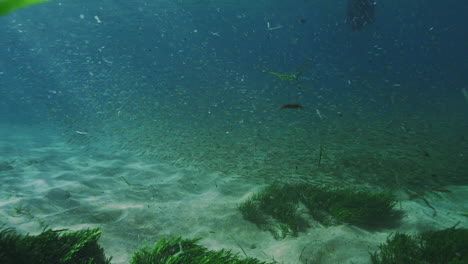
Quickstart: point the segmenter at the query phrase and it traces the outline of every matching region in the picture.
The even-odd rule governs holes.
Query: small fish
[[[298,104],[286,104],[284,105],[280,107],[279,106],[279,110],[286,109],[302,109],[303,107],[302,105]]]

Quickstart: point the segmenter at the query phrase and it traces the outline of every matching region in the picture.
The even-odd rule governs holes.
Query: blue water
[[[148,194],[160,187],[162,204],[172,193],[182,200],[186,197],[200,197],[211,192],[228,201],[232,214],[240,219],[235,205],[257,188],[275,182],[308,182],[389,191],[398,195],[398,199],[411,203],[419,197],[439,197],[454,190],[465,195],[468,182],[468,97],[468,63],[467,4],[463,1],[407,0],[375,1],[375,22],[355,32],[346,21],[347,0],[262,0],[258,1],[230,0],[135,0],[67,1],[48,2],[17,10],[0,18],[0,169],[15,191],[3,207],[11,211],[15,196],[37,205],[51,187],[62,188],[60,180],[76,181],[77,189],[70,189],[73,198],[87,199],[86,185],[93,185],[92,193],[118,193],[113,203],[130,203],[135,197],[146,202]],[[39,182],[42,176],[41,172],[48,185],[30,197],[15,180],[29,175]],[[135,194],[127,195],[134,187],[125,185],[119,176],[123,175],[142,188]],[[45,220],[55,221],[56,208],[40,211]],[[176,174],[177,169],[182,169],[181,176],[166,187],[164,177]],[[116,229],[133,224],[122,221],[118,223],[98,222]],[[192,227],[190,222],[167,219],[175,227],[166,233],[175,233],[180,222]],[[146,169],[152,163],[170,165],[172,169]],[[300,108],[279,109],[286,104],[299,104]],[[133,215],[129,208],[118,211],[124,215]],[[138,238],[145,232],[127,231]],[[438,219],[439,223],[451,226],[452,222]],[[462,202],[455,202],[454,208],[464,208]],[[420,206],[433,213],[420,199]],[[130,257],[122,253],[122,264]],[[165,232],[151,229],[157,236]],[[159,215],[147,222],[159,221]],[[215,207],[211,215],[220,214]],[[120,242],[129,240],[122,234]],[[110,234],[105,240],[114,241]],[[108,210],[105,203],[100,210]]]
[[[376,22],[354,32],[346,21],[346,1],[296,1],[281,1],[139,1],[79,1],[54,1],[18,10],[1,18],[0,85],[2,96],[0,107],[2,122],[37,125],[56,128],[73,144],[78,134],[94,141],[93,146],[104,144],[142,154],[181,148],[168,159],[178,159],[190,150],[225,153],[221,149],[230,149],[228,145],[269,135],[271,142],[258,142],[264,150],[277,147],[293,159],[315,155],[319,143],[344,148],[353,145],[365,153],[370,133],[380,142],[377,151],[390,141],[396,146],[412,144],[423,153],[428,148],[444,157],[449,153],[462,157],[466,154],[468,101],[463,95],[463,89],[467,90],[465,73],[467,69],[465,23],[468,6],[458,1],[376,1]],[[462,166],[453,177],[466,182],[466,166]],[[299,77],[296,81],[286,81],[267,71]],[[303,109],[277,110],[284,104],[301,104]],[[228,155],[223,159],[228,163],[236,157]],[[436,146],[424,146],[424,142],[433,142]],[[203,163],[203,154],[196,158],[192,158]],[[303,150],[298,149],[305,144],[312,144]]]
[[[2,122],[37,125],[56,128],[73,143],[78,133],[94,140],[94,146],[104,143],[141,154],[182,147],[170,158],[176,159],[188,152],[183,147],[212,152],[239,141],[270,135],[272,142],[257,143],[267,150],[274,145],[285,151],[292,151],[309,142],[315,149],[304,149],[308,158],[316,152],[318,144],[340,145],[342,141],[368,151],[360,139],[350,141],[357,129],[364,139],[372,132],[381,142],[408,145],[399,137],[407,137],[416,148],[455,155],[463,158],[466,153],[468,100],[463,96],[463,89],[467,90],[465,73],[468,67],[466,52],[468,41],[465,28],[468,6],[459,1],[376,1],[376,22],[354,32],[346,21],[346,1],[296,1],[281,1],[149,1],[79,1],[54,1],[18,10],[1,18],[0,85],[2,97],[0,108]],[[466,166],[461,166],[454,177],[466,183]],[[277,110],[280,106],[291,103],[303,105],[302,110],[293,109]],[[299,77],[296,81],[286,81],[267,71]],[[301,151],[285,155],[297,159]],[[424,146],[425,142],[432,142],[436,146]],[[224,159],[228,163],[233,157],[229,155]],[[203,162],[202,155],[194,160]],[[211,140],[211,146],[202,144]]]

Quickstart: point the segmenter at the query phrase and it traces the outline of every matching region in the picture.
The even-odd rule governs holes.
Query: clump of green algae
[[[288,235],[297,236],[299,231],[307,226],[307,222],[304,218],[300,209],[302,204],[314,219],[325,225],[331,225],[345,223],[351,224],[363,227],[374,227],[386,222],[394,217],[396,212],[392,209],[396,203],[395,197],[388,193],[383,192],[373,193],[346,188],[341,189],[337,188],[329,188],[306,183],[300,184],[284,184],[274,183],[254,194],[238,206],[238,208],[245,219],[254,223],[261,229],[270,231],[278,239],[284,238]]]
[[[66,230],[58,230],[44,229],[43,232],[35,236],[28,235],[24,236],[17,234],[13,229],[9,228],[0,227],[0,263],[5,264],[33,264],[38,263],[83,264],[110,264],[110,260],[105,257],[103,249],[96,243],[102,233],[97,229],[88,229],[72,232],[63,232]]]
[[[379,250],[371,255],[372,264],[398,264],[402,263],[421,264],[432,263],[457,264],[468,263],[468,229],[453,227],[438,231],[430,231],[417,235],[396,233],[388,238],[386,243],[379,246]]]
[[[72,232],[66,232],[66,230],[58,230],[44,229],[42,233],[34,236],[29,235],[23,236],[17,233],[11,228],[6,228],[0,227],[0,263],[7,264],[110,264],[111,258],[106,258],[103,250],[97,243],[101,233],[99,229],[88,229]],[[173,237],[167,238],[163,237],[151,247],[145,246],[134,252],[129,264],[246,264],[269,264],[250,257],[242,258],[230,251],[222,249],[217,251],[211,250],[197,244],[200,239],[184,239],[180,237]]]

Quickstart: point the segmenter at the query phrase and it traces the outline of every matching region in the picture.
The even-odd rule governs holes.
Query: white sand
[[[458,187],[445,188],[452,192],[428,194],[425,199],[437,210],[437,216],[420,198],[401,202],[405,216],[397,229],[368,231],[347,225],[324,227],[310,219],[311,227],[297,236],[278,241],[274,239],[270,233],[261,231],[253,224],[244,220],[236,209],[237,205],[252,193],[262,187],[246,183],[244,179],[235,175],[228,176],[215,173],[205,173],[194,168],[180,169],[156,161],[144,162],[128,154],[120,153],[95,153],[79,147],[73,148],[48,131],[26,127],[0,125],[0,165],[4,165],[0,171],[0,224],[16,228],[18,232],[36,234],[46,225],[53,229],[66,228],[73,230],[88,227],[100,227],[103,233],[100,242],[107,256],[113,256],[113,263],[128,263],[131,254],[139,247],[156,242],[163,236],[174,235],[190,238],[197,237],[204,238],[200,243],[212,249],[230,249],[241,254],[240,245],[249,256],[268,261],[275,260],[282,263],[370,263],[369,252],[374,252],[391,232],[418,232],[450,227],[461,221],[460,227],[467,227],[467,218],[456,212],[468,211],[468,187]],[[131,185],[124,182],[123,176]]]

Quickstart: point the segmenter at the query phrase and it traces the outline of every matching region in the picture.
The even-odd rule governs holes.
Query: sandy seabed
[[[213,172],[206,173],[190,166],[180,169],[164,162],[145,161],[127,152],[117,153],[91,152],[78,146],[72,146],[48,131],[22,126],[0,125],[0,225],[16,228],[17,232],[36,234],[42,231],[45,226],[55,229],[67,228],[73,230],[89,227],[99,227],[102,231],[100,242],[107,256],[113,256],[112,263],[128,263],[132,253],[143,245],[151,245],[164,236],[182,236],[186,238],[202,238],[200,244],[215,250],[224,248],[243,255],[242,248],[248,256],[281,263],[370,263],[369,252],[374,252],[392,232],[418,232],[448,228],[459,222],[458,227],[467,227],[467,218],[459,213],[468,211],[468,186],[447,186],[450,192],[429,194],[424,197],[433,206],[437,214],[422,200],[404,200],[395,207],[402,209],[404,215],[398,228],[371,231],[348,225],[325,227],[310,218],[310,227],[296,237],[288,237],[283,240],[275,240],[269,232],[259,230],[255,225],[243,219],[241,213],[236,209],[239,203],[264,186],[246,182],[242,177]]]

